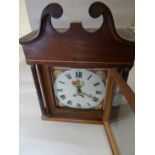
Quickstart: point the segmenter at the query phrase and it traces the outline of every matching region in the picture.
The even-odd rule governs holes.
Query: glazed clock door
[[[109,129],[105,129],[111,132],[110,134],[107,134],[109,138],[112,149],[114,153],[114,155],[134,155],[135,153],[135,112],[134,114],[135,108],[135,96],[132,90],[131,89],[124,80],[115,69],[110,69],[108,77],[106,96],[105,103],[106,101],[105,111],[103,119],[104,125]],[[117,106],[112,106],[112,105],[116,105]]]
[[[57,105],[61,107],[65,107],[77,109],[91,109],[93,108],[100,109],[104,106],[103,105],[105,95],[106,85],[106,78],[107,70],[89,69],[80,69],[70,68],[68,69],[55,69],[53,73],[54,79],[53,88],[54,86],[54,93],[57,101]]]

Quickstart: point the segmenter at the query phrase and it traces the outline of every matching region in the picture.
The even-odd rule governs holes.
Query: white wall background
[[[25,0],[20,0],[19,3],[19,37],[21,37],[25,35],[30,32],[31,32],[31,29],[28,18],[27,11],[25,3]],[[19,48],[19,62],[22,62],[24,60],[24,56],[23,51],[21,45]]]
[[[63,8],[64,12],[62,17],[54,22],[56,26],[56,27],[60,27],[64,28],[65,27],[69,27],[69,23],[73,21],[82,21],[84,26],[87,27],[95,28],[99,26],[102,21],[101,22],[101,18],[97,21],[91,18],[88,13],[89,6],[94,2],[99,0],[56,0],[58,1],[52,0],[26,0],[27,9],[28,11],[28,15],[32,29],[37,29],[39,25],[39,21],[41,13],[44,7],[50,3],[55,2],[59,3]],[[115,24],[115,25],[117,28],[128,27],[132,25],[134,14],[134,0],[100,0],[100,1],[105,3],[111,10],[114,18]]]

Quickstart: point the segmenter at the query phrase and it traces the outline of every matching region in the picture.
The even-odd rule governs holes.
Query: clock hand
[[[88,94],[86,93],[82,92],[80,93],[90,98],[92,98],[94,97],[90,94]]]
[[[78,95],[82,97],[83,97],[85,96],[80,93],[73,94],[74,98],[75,97]]]
[[[79,87],[77,87],[77,92],[80,93],[81,93],[81,88]]]

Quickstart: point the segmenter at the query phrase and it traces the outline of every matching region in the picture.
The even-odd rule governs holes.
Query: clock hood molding
[[[93,32],[89,32],[85,31],[81,24],[82,23],[71,23],[68,31],[61,33],[55,30],[53,26],[52,27],[51,17],[56,18],[60,18],[63,13],[63,9],[59,4],[55,3],[50,4],[46,7],[44,9],[41,16],[40,28],[38,31],[34,31],[25,36],[20,39],[20,43],[23,47],[27,63],[30,64],[56,64],[64,66],[69,66],[70,64],[74,65],[81,64],[81,66],[90,64],[89,66],[96,64],[96,66],[109,66],[116,67],[114,66],[127,67],[132,67],[134,61],[135,53],[135,43],[130,41],[125,40],[118,35],[115,29],[113,18],[110,9],[104,4],[100,2],[96,2],[91,5],[89,9],[89,13],[91,17],[96,18],[102,15],[104,19],[102,25],[97,31]]]

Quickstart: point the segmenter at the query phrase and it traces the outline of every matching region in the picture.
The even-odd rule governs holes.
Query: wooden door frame
[[[107,87],[105,101],[105,107],[104,111],[105,111],[103,115],[103,122],[106,133],[113,153],[113,155],[119,155],[119,151],[115,139],[111,130],[110,123],[110,119],[109,121],[110,116],[110,112],[112,104],[113,95],[114,85],[117,84],[121,91],[124,96],[128,102],[128,103],[134,113],[135,111],[135,96],[133,92],[129,86],[126,83],[123,78],[119,75],[118,71],[114,68],[113,68],[109,70],[108,76]]]

